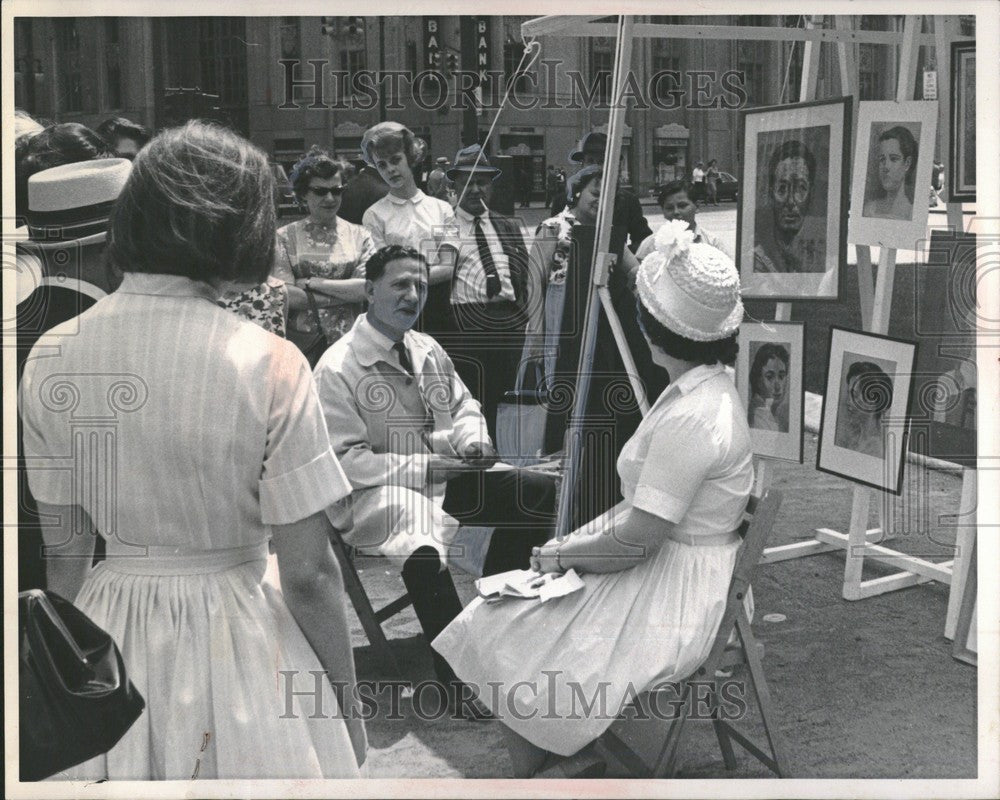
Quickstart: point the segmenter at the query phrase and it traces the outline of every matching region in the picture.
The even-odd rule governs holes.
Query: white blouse
[[[674,523],[679,533],[694,536],[730,532],[737,528],[754,480],[750,434],[746,418],[729,370],[720,364],[695,367],[670,384],[653,406],[622,451],[617,463],[625,498],[632,506]]]
[[[458,234],[454,211],[447,202],[431,197],[419,190],[411,199],[401,199],[389,193],[366,210],[362,222],[370,232],[376,249],[390,245],[400,245],[412,247],[423,253],[431,266],[439,263],[438,249],[445,240],[457,240]]]

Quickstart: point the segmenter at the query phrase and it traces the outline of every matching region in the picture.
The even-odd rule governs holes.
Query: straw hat
[[[694,234],[682,219],[665,222],[655,236],[655,248],[641,263],[637,277],[637,291],[643,305],[664,326],[683,337],[696,341],[713,341],[726,338],[738,331],[744,312],[740,294],[739,274],[732,260],[723,252],[707,244],[694,242]]]
[[[28,183],[28,205],[27,222],[31,246],[39,248],[58,247],[64,242],[98,238],[106,234],[112,209],[131,172],[132,162],[122,158],[109,158],[71,163],[41,171],[30,177]]]

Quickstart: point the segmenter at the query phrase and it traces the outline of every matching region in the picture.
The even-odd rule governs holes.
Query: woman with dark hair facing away
[[[908,185],[917,161],[917,143],[911,131],[906,126],[898,125],[885,130],[879,137],[877,149],[873,155],[878,184],[874,193],[865,201],[862,216],[907,220],[912,217],[913,203],[912,186]]]
[[[99,125],[96,131],[107,143],[117,157],[133,160],[140,149],[147,144],[150,138],[149,133],[144,126],[122,117],[108,119]]]
[[[480,700],[503,722],[516,777],[599,776],[603,767],[587,746],[605,731],[630,693],[687,677],[707,656],[720,623],[740,541],[737,530],[754,481],[750,433],[729,371],[738,351],[736,338],[743,314],[737,269],[725,253],[697,242],[685,222],[673,221],[668,235],[658,237],[657,250],[644,259],[637,275],[638,315],[654,360],[669,372],[671,380],[624,449],[617,463],[625,500],[569,535],[536,548],[531,567],[540,574],[573,570],[582,574],[583,590],[544,602],[476,599],[432,643],[463,681],[480,689]],[[577,698],[606,697],[582,712]],[[553,756],[574,757],[561,764]]]
[[[841,413],[838,418],[834,441],[835,445],[878,458],[885,458],[885,441],[882,419],[884,413],[892,406],[893,390],[892,380],[879,365],[869,361],[856,361],[849,366],[842,391],[846,396],[841,403]]]
[[[49,563],[49,585],[112,635],[146,704],[146,712],[111,751],[61,774],[59,778],[154,780],[356,777],[366,749],[364,726],[356,712],[355,676],[341,575],[329,542],[328,510],[349,494],[351,488],[332,450],[308,365],[294,345],[216,306],[217,286],[222,281],[262,282],[272,263],[275,235],[273,182],[266,155],[233,132],[198,121],[160,133],[139,153],[113,213],[109,238],[110,257],[125,273],[122,286],[64,327],[58,355],[29,359],[20,388],[27,462],[41,463],[73,451],[75,408],[113,413],[117,461],[106,462],[103,442],[82,441],[81,475],[29,468],[29,480],[43,518],[45,542],[59,555]],[[314,689],[313,675],[328,675],[322,718],[314,719],[314,698],[302,703],[290,692]],[[270,537],[277,552],[282,591],[263,581]],[[107,540],[107,560],[89,570],[96,531]]]
[[[338,216],[348,165],[315,146],[294,166],[289,180],[297,198],[308,209],[308,216],[278,229],[273,275],[285,281],[288,286],[291,328],[300,333],[314,333],[320,327],[328,344],[332,344],[351,328],[364,305],[365,263],[375,251],[371,235],[364,227],[346,221]],[[311,304],[307,293],[313,294]]]
[[[414,135],[410,129],[397,122],[381,122],[366,131],[361,141],[361,154],[366,163],[375,167],[389,188],[389,193],[365,210],[363,224],[370,231],[376,250],[392,244],[415,248],[427,259],[430,269],[428,296],[421,319],[417,323],[418,329],[432,335],[449,330],[451,281],[458,249],[449,239],[455,240],[458,231],[454,211],[447,202],[426,194],[418,188],[414,171],[423,160],[426,152],[426,143]]]
[[[789,424],[789,406],[788,387],[789,353],[783,345],[774,343],[764,343],[756,351],[749,373],[750,400],[748,407],[748,424],[754,429],[787,433]]]

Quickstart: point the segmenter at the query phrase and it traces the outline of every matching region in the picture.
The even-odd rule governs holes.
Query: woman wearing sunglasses
[[[278,230],[273,275],[286,281],[288,289],[291,331],[303,334],[322,333],[330,345],[352,327],[355,319],[363,310],[365,263],[375,249],[370,235],[365,228],[338,218],[347,164],[331,158],[324,150],[314,147],[294,166],[290,180],[293,190],[309,215]]]

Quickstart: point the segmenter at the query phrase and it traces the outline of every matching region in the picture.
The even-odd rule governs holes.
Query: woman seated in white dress
[[[586,584],[581,591],[545,602],[506,599],[492,604],[476,598],[432,643],[463,681],[478,687],[480,699],[505,725],[515,777],[558,776],[567,765],[545,764],[555,756],[575,756],[584,766],[592,757],[586,746],[599,737],[636,693],[689,676],[706,656],[719,626],[740,540],[737,531],[754,481],[748,424],[727,365],[736,361],[736,335],[743,316],[737,269],[725,254],[707,244],[695,243],[685,222],[673,221],[658,232],[656,250],[644,259],[637,275],[640,321],[655,362],[668,370],[671,380],[617,460],[624,501],[560,541],[554,540],[537,549],[531,566],[542,573],[576,569]]]
[[[327,510],[352,491],[331,446],[307,361],[293,344],[216,305],[220,284],[226,281],[260,283],[271,267],[275,242],[273,182],[266,155],[235,133],[200,122],[162,132],[138,154],[111,218],[109,257],[125,274],[120,288],[80,315],[48,332],[59,352],[40,359],[44,336],[27,361],[19,390],[29,482],[45,524],[43,534],[53,556],[48,563],[49,588],[70,600],[117,641],[130,678],[146,701],[146,710],[111,751],[59,775],[57,779],[165,780],[357,777],[366,751],[365,729],[357,708],[353,659],[341,574],[330,545]],[[263,581],[270,537],[273,541],[282,578],[282,593]],[[90,570],[97,533],[106,539],[107,558]],[[81,436],[80,418],[100,423]]]

